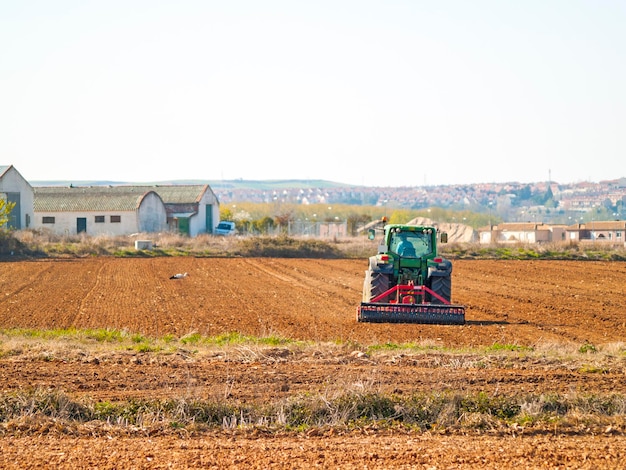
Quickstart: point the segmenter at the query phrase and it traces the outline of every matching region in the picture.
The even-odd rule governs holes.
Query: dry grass
[[[14,232],[13,236],[22,248],[15,253],[30,256],[53,257],[120,256],[260,256],[317,258],[362,257],[370,256],[375,249],[375,244],[364,237],[348,237],[340,239],[319,239],[307,237],[263,236],[237,236],[225,237],[204,234],[192,237],[167,232],[161,233],[140,233],[129,236],[96,236],[78,235],[60,236],[44,230],[23,230]],[[135,250],[135,240],[150,240],[153,244],[153,250]]]
[[[169,232],[159,233],[140,233],[129,236],[92,236],[83,235],[63,236],[55,235],[45,230],[23,230],[10,233],[0,240],[0,255],[9,256],[56,257],[119,256],[123,257],[184,256],[222,257],[227,256],[262,257],[337,258],[367,258],[376,252],[378,242],[369,240],[364,236],[322,239],[308,237],[266,236],[239,236],[223,237],[203,234],[193,238]],[[451,243],[439,246],[440,254],[451,259],[565,259],[588,260],[626,260],[626,248],[588,244],[551,243],[541,244],[499,244],[485,245],[474,243]],[[135,240],[149,240],[153,242],[153,250],[135,250]]]
[[[481,393],[456,394],[416,393],[409,396],[399,396],[366,390],[350,391],[330,397],[322,395],[302,395],[260,403],[240,403],[227,399],[203,399],[129,400],[121,402],[95,402],[88,399],[75,400],[61,391],[52,389],[34,389],[0,394],[0,435],[39,435],[52,433],[89,436],[118,434],[142,436],[184,432],[188,435],[216,429],[229,430],[261,430],[278,433],[289,431],[299,432],[322,428],[349,429],[370,427],[427,430],[442,432],[466,432],[470,430],[484,430],[506,434],[527,434],[551,432],[585,434],[624,434],[626,430],[626,397],[618,394],[606,395],[535,395],[520,397],[494,397]]]
[[[64,256],[73,257],[107,255],[114,256],[150,256],[202,254],[208,255],[212,254],[219,255],[227,254],[233,247],[235,240],[207,235],[201,235],[193,238],[167,232],[155,234],[140,233],[127,236],[104,236],[72,235],[64,236],[56,235],[44,230],[24,230],[13,233],[15,237],[26,247],[27,253],[37,256],[63,257]],[[149,240],[153,242],[154,249],[144,251],[135,249],[135,240]]]

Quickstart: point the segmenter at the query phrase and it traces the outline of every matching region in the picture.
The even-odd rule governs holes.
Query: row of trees
[[[440,208],[414,209],[393,208],[382,206],[358,206],[343,204],[334,205],[316,204],[307,205],[283,203],[240,203],[223,205],[220,210],[220,219],[234,221],[239,231],[264,234],[273,233],[280,228],[286,228],[290,223],[299,222],[325,222],[329,223],[342,222],[347,224],[348,235],[357,235],[360,228],[373,221],[386,217],[390,223],[406,223],[418,217],[428,218],[439,222],[460,223],[476,228],[487,225],[491,219],[492,224],[501,220],[492,214],[476,213],[467,210],[461,211]]]

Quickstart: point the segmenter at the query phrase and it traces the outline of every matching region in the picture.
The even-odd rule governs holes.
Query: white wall
[[[58,235],[77,235],[77,218],[86,218],[87,228],[86,235],[126,235],[139,232],[137,211],[101,211],[99,212],[36,212],[35,226],[39,228],[46,229]],[[43,224],[43,217],[55,217],[55,224]],[[120,223],[111,223],[110,215],[122,217]],[[95,223],[95,215],[106,217],[104,223]]]
[[[161,232],[167,230],[167,215],[165,207],[160,197],[155,192],[149,192],[143,199],[138,212],[138,218],[139,232]]]
[[[503,242],[510,242],[535,243],[536,239],[536,233],[533,231],[504,231],[499,234],[498,241]]]

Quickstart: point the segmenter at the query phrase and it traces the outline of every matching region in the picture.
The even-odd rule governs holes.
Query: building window
[[[111,215],[110,218],[110,222],[113,223],[120,223],[121,221],[121,216],[117,215]]]
[[[616,238],[620,239],[622,237],[622,233],[621,231],[617,231],[616,234]]]
[[[105,221],[105,216],[103,215],[98,215],[96,216],[95,217],[95,223],[104,223]]]
[[[44,216],[43,218],[42,216],[42,223],[45,224],[54,224],[55,222],[55,217],[48,216]]]

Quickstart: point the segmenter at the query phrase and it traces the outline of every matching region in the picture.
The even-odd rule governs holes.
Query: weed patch
[[[457,430],[490,427],[507,427],[512,423],[539,427],[543,422],[567,428],[570,415],[589,424],[605,424],[609,418],[622,423],[626,410],[626,397],[619,395],[568,396],[546,395],[523,397],[495,397],[482,393],[462,395],[454,394],[416,394],[406,397],[375,393],[347,393],[330,400],[320,396],[303,396],[267,403],[238,403],[227,400],[130,400],[118,402],[105,401],[101,402],[77,401],[57,390],[34,389],[30,390],[0,394],[0,425],[9,433],[7,423],[24,418],[50,418],[64,422],[67,427],[74,428],[88,422],[99,421],[122,427],[135,426],[142,432],[152,429],[197,429],[198,423],[210,428],[232,429],[238,427],[253,428],[258,426],[276,431],[301,431],[315,427],[348,427],[381,424],[388,426],[410,426],[423,430],[448,428]]]

